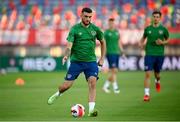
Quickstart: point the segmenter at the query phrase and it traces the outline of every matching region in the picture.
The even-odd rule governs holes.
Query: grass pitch
[[[50,95],[57,91],[58,85],[62,83],[64,78],[65,72],[57,72],[43,73],[37,72],[6,74],[8,75],[0,75],[0,121],[134,121],[132,120],[139,121],[161,121],[180,120],[180,115],[179,117],[180,109],[180,72],[165,72],[165,71],[161,73],[161,82],[162,88],[160,93],[156,93],[154,83],[154,79],[152,76],[151,85],[151,102],[143,102],[144,89],[143,86],[144,72],[119,72],[118,76],[118,80],[121,91],[120,94],[113,94],[115,93],[105,94],[102,90],[103,81],[107,78],[107,74],[100,73],[100,78],[97,84],[97,95],[96,108],[99,110],[98,117],[92,118],[87,116],[88,110],[88,100],[87,102],[88,94],[88,87],[83,75],[80,75],[74,84],[71,89],[66,92],[52,105],[47,105],[47,100]],[[70,109],[72,105],[78,103],[85,105],[86,111],[86,115],[82,118],[74,118],[71,116]],[[17,78],[21,78],[25,80],[25,86],[19,86],[15,85],[15,81]]]

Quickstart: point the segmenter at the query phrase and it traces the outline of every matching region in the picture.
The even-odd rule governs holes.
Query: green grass
[[[180,74],[177,70],[177,72],[161,72],[162,80],[161,78],[162,89],[160,93],[156,93],[153,82],[154,80],[152,76],[151,85],[151,102],[143,102],[144,89],[143,86],[144,72],[119,72],[118,77],[119,85],[121,90],[121,94],[105,94],[101,89],[105,79],[107,78],[107,74],[100,74],[100,78],[97,84],[97,96],[96,107],[99,111],[99,116],[95,118],[91,118],[86,115],[82,118],[73,118],[70,113],[70,109],[73,104],[78,103],[83,104],[88,112],[88,100],[87,102],[88,87],[83,75],[80,75],[76,81],[71,89],[70,89],[51,106],[47,105],[47,101],[48,97],[54,93],[58,89],[58,85],[62,83],[64,78],[65,72],[61,72],[41,73],[37,72],[21,73],[17,73],[4,75],[0,75],[0,120],[3,121],[120,121],[128,120],[130,121],[134,120],[139,121],[149,121],[160,120],[158,121],[180,120],[180,115],[179,117],[180,109]],[[15,80],[20,77],[25,80],[25,86],[15,86]]]

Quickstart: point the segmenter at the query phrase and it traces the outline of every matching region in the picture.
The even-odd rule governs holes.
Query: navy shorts
[[[110,68],[118,68],[119,64],[119,54],[109,54],[107,55],[106,56],[108,61],[109,67]]]
[[[79,75],[81,72],[84,72],[86,79],[86,80],[91,76],[93,76],[97,78],[98,80],[98,66],[96,61],[90,62],[82,62],[76,61],[78,62],[71,62],[70,66],[66,75],[65,80],[72,81],[70,80],[75,80]]]
[[[154,70],[154,71],[159,73],[162,67],[164,59],[164,56],[145,56],[145,62],[144,63],[145,67],[145,71],[149,71]]]

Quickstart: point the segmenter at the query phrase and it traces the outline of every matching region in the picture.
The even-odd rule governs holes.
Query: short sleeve
[[[108,38],[107,37],[107,30],[105,31],[103,37],[104,35],[104,39]]]
[[[118,30],[116,30],[118,34],[118,39],[120,39],[120,34]]]
[[[97,31],[96,29],[97,35],[96,36],[98,40],[101,40],[99,41],[103,40],[103,33],[97,26]]]
[[[70,31],[67,38],[68,42],[74,42],[75,33],[75,29],[72,27],[70,30]]]
[[[169,37],[169,33],[167,29],[165,27],[164,32],[164,38],[167,40]]]
[[[146,38],[147,36],[147,28],[144,29],[143,37]]]

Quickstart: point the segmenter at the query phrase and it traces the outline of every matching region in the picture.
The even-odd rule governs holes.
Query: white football
[[[85,114],[85,109],[83,105],[79,104],[76,104],[72,106],[71,109],[71,113],[73,117],[83,117]]]

